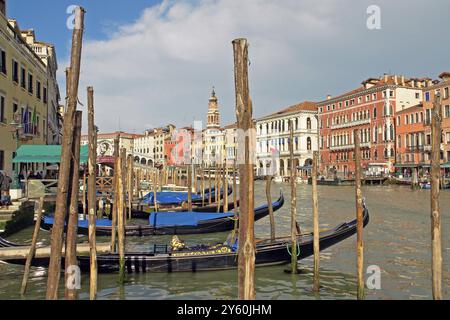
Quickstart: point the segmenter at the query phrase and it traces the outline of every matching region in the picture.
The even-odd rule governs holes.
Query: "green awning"
[[[442,163],[441,168],[450,168],[450,162],[448,162],[443,164]]]
[[[61,151],[62,147],[59,145],[23,145],[17,150],[15,158],[13,159],[13,163],[60,163],[61,159]],[[83,164],[87,163],[88,157],[88,145],[80,146],[80,162]]]

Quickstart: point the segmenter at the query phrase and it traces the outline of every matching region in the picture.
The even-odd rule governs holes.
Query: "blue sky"
[[[115,27],[132,22],[138,19],[143,9],[160,2],[156,0],[142,0],[122,1],[100,0],[41,0],[37,1],[23,0],[9,0],[7,4],[8,16],[17,19],[21,28],[26,29],[30,28],[35,29],[38,39],[50,42],[56,45],[58,56],[63,60],[70,52],[71,30],[66,29],[66,22],[69,16],[66,12],[67,8],[71,5],[79,5],[83,7],[87,10],[86,18],[85,22],[87,27],[85,36],[87,40],[92,39],[105,39],[111,26]]]
[[[76,3],[87,9],[80,84],[80,101],[85,102],[85,88],[92,85],[95,91],[96,121],[102,132],[118,130],[140,133],[146,129],[170,123],[180,126],[192,125],[194,120],[205,120],[211,88],[215,85],[223,126],[236,120],[235,110],[232,39],[246,37],[250,44],[249,56],[251,63],[249,70],[250,88],[254,109],[254,117],[260,117],[303,101],[323,101],[327,95],[337,95],[358,88],[363,80],[389,73],[411,77],[429,77],[436,79],[442,71],[450,71],[450,18],[450,1],[446,0],[320,0],[134,0],[130,1],[100,0],[69,1],[65,0],[8,0],[8,16],[17,18],[21,28],[35,28],[38,40],[54,43],[58,54],[60,74],[60,87],[64,88],[63,70],[68,65],[71,31],[66,28],[67,15],[66,8]],[[367,26],[368,14],[366,9],[375,4],[380,8],[381,29],[370,30]]]

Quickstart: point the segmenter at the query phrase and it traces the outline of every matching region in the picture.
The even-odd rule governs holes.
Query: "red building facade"
[[[397,112],[418,105],[422,100],[422,84],[411,79],[406,79],[402,76],[390,75],[385,75],[379,78],[370,78],[362,82],[362,86],[354,90],[335,97],[328,96],[327,100],[318,103],[320,134],[320,170],[323,175],[336,175],[342,177],[352,177],[355,171],[354,160],[354,130],[359,130],[361,146],[362,165],[367,174],[389,173],[394,171],[396,148],[395,116]]]

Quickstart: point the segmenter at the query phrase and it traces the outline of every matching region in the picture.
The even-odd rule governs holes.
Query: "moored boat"
[[[236,269],[237,265],[237,252],[236,247],[228,243],[209,246],[192,247],[181,251],[176,251],[165,245],[154,245],[150,251],[143,252],[125,253],[127,273],[164,272],[191,272]],[[287,264],[291,261],[292,244],[289,237],[272,240],[257,240],[256,247],[255,265],[259,267],[263,266]],[[320,232],[320,251],[324,250],[350,237],[356,233],[356,220],[343,223],[332,229]],[[103,273],[117,272],[119,268],[119,254],[104,254],[97,256],[98,272]],[[313,233],[308,233],[297,236],[299,260],[309,257],[313,254]],[[88,271],[90,266],[90,258],[86,256],[79,256],[78,260],[81,270]],[[50,258],[37,258],[33,260],[33,265],[47,267]],[[369,212],[364,206],[364,227],[369,223]],[[25,258],[6,261],[15,264],[25,264]],[[0,246],[12,246],[15,245],[1,238]]]
[[[229,231],[234,228],[234,212],[221,213],[213,212],[151,212],[149,219],[149,225],[144,225],[140,224],[136,225],[125,225],[125,232],[126,236],[142,236],[161,235],[184,234],[200,234]],[[112,232],[111,221],[107,219],[96,219],[96,234],[100,236],[109,236]],[[254,218],[256,222],[269,214],[269,209],[267,204],[254,209]],[[45,230],[51,230],[53,223],[53,217],[43,216],[41,223],[41,228]],[[88,220],[79,220],[78,227],[78,234],[88,235]],[[279,199],[272,203],[274,213],[284,205],[284,197],[281,193]]]

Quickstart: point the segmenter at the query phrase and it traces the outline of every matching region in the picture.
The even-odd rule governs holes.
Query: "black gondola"
[[[197,224],[156,226],[158,224],[150,225],[125,225],[125,232],[126,236],[136,236],[169,235],[198,234],[211,233],[229,231],[234,228],[234,219],[232,219],[233,212],[229,212],[227,216],[215,219],[199,220]],[[255,211],[255,222],[269,215],[269,209],[267,204],[254,209]],[[96,231],[97,236],[110,236],[112,228],[110,225],[102,225],[97,222]],[[272,204],[274,213],[284,205],[284,197],[281,193],[279,199]],[[51,230],[52,225],[49,217],[42,217],[41,228],[45,230]],[[88,225],[86,220],[82,226],[79,221],[78,234],[88,235]],[[214,213],[199,212],[200,217],[202,213],[213,215]],[[163,211],[161,215],[165,214]]]
[[[229,245],[217,246],[199,250],[194,248],[184,251],[172,251],[165,245],[159,246],[155,245],[152,252],[126,253],[126,268],[128,273],[151,272],[186,272],[209,271],[232,269],[237,268],[237,253]],[[269,240],[257,241],[256,246],[256,258],[255,263],[258,267],[263,266],[287,264],[291,261],[291,245],[290,238],[284,238],[273,241]],[[332,229],[320,233],[320,251],[324,250],[350,237],[356,233],[356,220],[347,223],[343,223]],[[101,273],[117,272],[119,268],[119,254],[105,254],[97,256],[98,270]],[[298,244],[299,260],[309,257],[313,254],[313,234],[309,233],[298,236]],[[90,258],[81,255],[78,259],[81,270],[89,272]],[[37,258],[32,261],[34,266],[48,267],[49,258]],[[369,223],[369,211],[364,207],[364,227]],[[25,264],[25,259],[6,261],[13,264]],[[16,246],[1,238],[0,246]]]

